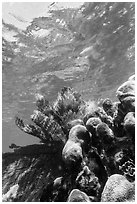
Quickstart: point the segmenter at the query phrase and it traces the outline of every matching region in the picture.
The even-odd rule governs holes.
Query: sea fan
[[[75,119],[76,118],[75,114],[76,116],[77,114],[77,118],[79,114],[83,114],[81,112],[82,104],[83,106],[84,102],[81,98],[80,94],[72,89],[73,88],[68,87],[64,87],[61,91],[62,92],[58,93],[57,100],[54,102],[53,107],[53,108],[65,121],[66,122],[71,118]],[[69,114],[69,119],[68,117]]]
[[[45,142],[55,140],[59,140],[65,143],[68,138],[69,126],[68,128],[67,122],[74,119],[79,117],[79,112],[81,115],[81,108],[83,103],[84,103],[81,99],[79,94],[78,93],[73,91],[73,89],[65,87],[64,87],[58,95],[57,99],[53,104],[49,104],[45,96],[38,94],[36,96],[36,102],[37,110],[34,110],[33,114],[30,117],[33,122],[36,125],[29,124],[25,124],[21,118],[17,117],[16,116],[15,122],[18,127],[23,131],[34,136],[39,138],[42,142]]]

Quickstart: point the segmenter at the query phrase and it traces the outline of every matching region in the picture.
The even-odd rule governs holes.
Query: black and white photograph
[[[2,19],[1,17],[2,31],[2,129],[2,202],[135,202],[135,1],[115,2],[110,1],[102,2],[95,1],[87,2],[59,2],[43,2],[2,1]]]

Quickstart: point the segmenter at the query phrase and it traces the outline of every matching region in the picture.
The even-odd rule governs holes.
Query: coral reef
[[[38,95],[36,104],[37,108],[31,117],[34,124],[25,125],[22,119],[16,118],[15,122],[18,127],[25,132],[39,138],[44,145],[46,145],[46,150],[58,152],[60,156],[56,158],[57,162],[61,163],[61,173],[45,182],[40,191],[39,198],[37,201],[46,202],[60,202],[64,201],[71,202],[97,202],[122,201],[126,202],[130,201],[134,201],[135,193],[135,80],[132,76],[116,90],[116,94],[119,101],[113,102],[108,98],[104,99],[101,105],[91,102],[92,103],[87,103],[82,100],[80,95],[72,89],[64,87],[58,95],[57,99],[53,104],[49,104],[45,97]],[[15,194],[13,187],[5,188],[3,195],[3,200],[15,201],[23,201],[21,192],[20,187],[21,183],[19,178],[16,181],[16,185],[19,185],[19,190]],[[14,154],[20,152],[22,153],[28,147],[22,147],[12,144],[11,146],[14,150]],[[29,167],[23,174],[22,172],[21,181],[28,172],[31,176],[31,168]],[[40,166],[44,172],[44,162]],[[53,143],[55,143],[54,149],[53,147]]]
[[[101,202],[134,202],[135,200],[135,184],[134,182],[132,183],[127,180],[123,175],[115,174],[111,176],[110,176],[107,181],[103,191],[102,194],[101,198]]]

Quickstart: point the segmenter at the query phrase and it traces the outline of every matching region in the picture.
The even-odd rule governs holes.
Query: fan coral
[[[76,115],[81,115],[83,114],[81,109],[84,103],[80,95],[76,92],[72,90],[74,89],[64,87],[58,95],[57,99],[54,103],[50,105],[48,101],[47,101],[45,97],[39,94],[36,95],[36,102],[37,110],[34,111],[33,115],[31,115],[31,118],[35,125],[31,124],[25,124],[21,118],[17,117],[16,116],[15,122],[18,127],[23,131],[34,136],[39,138],[42,142],[47,142],[54,140],[59,140],[65,143],[68,138],[69,130],[68,124],[67,126],[68,121],[75,119]]]
[[[70,121],[66,124],[69,126],[67,127],[71,129],[73,127],[77,125],[84,125],[83,121],[80,119],[73,119],[75,120]]]
[[[2,196],[2,201],[5,202],[9,202],[13,201],[16,197],[18,192],[19,186],[18,184],[14,184],[16,185],[12,186],[8,192]]]

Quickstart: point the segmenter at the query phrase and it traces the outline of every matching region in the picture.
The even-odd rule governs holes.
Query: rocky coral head
[[[70,193],[70,194],[68,198],[67,202],[90,202],[90,200],[86,193],[83,192],[77,189],[73,189]]]
[[[96,133],[100,140],[105,144],[111,144],[111,142],[112,142],[114,138],[114,134],[112,130],[109,128],[107,124],[103,123],[99,124],[98,124],[96,128]]]
[[[124,129],[128,137],[132,138],[134,142],[135,138],[135,112],[130,112],[128,113],[127,114],[124,119]]]
[[[101,200],[101,202],[134,202],[135,200],[135,184],[134,182],[132,183],[128,181],[125,177],[125,176],[118,174],[114,174],[109,177],[105,185],[104,189],[102,193]]]
[[[135,96],[135,81],[131,80],[129,81],[127,81],[122,84],[117,90],[116,93],[116,95],[120,101],[124,100],[125,97],[130,96]]]
[[[102,123],[101,119],[97,117],[92,117],[91,119],[90,117],[86,123],[86,127],[88,131],[92,134],[95,134],[96,126],[101,123]]]
[[[135,96],[129,96],[125,98],[122,103],[125,108],[126,110],[127,108],[127,112],[131,111],[135,112]]]
[[[68,168],[73,169],[71,168],[76,168],[76,169],[80,167],[81,163],[83,158],[82,149],[79,143],[75,143],[74,141],[68,140],[65,145],[62,152],[62,157],[65,164]]]
[[[135,81],[133,80],[128,80],[119,87],[116,92],[116,95],[122,104],[127,110],[127,112],[130,111],[135,111]]]
[[[73,127],[72,127],[69,133],[69,140],[76,142],[77,142],[84,145],[85,147],[85,145],[90,143],[91,138],[89,133],[85,126],[81,125],[77,125]]]

